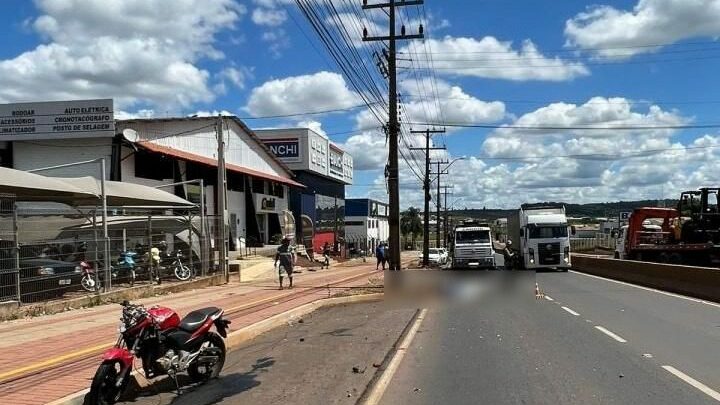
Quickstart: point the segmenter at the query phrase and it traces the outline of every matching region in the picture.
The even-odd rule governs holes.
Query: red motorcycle
[[[146,378],[151,379],[165,374],[173,379],[180,395],[180,388],[176,378],[178,373],[187,372],[193,382],[203,382],[218,376],[225,362],[226,352],[224,341],[230,321],[223,319],[223,310],[214,306],[193,311],[181,320],[176,312],[166,307],[156,306],[146,309],[141,305],[135,305],[124,300],[121,321],[119,328],[120,335],[115,346],[104,353],[103,360],[92,381],[87,404],[112,404],[118,401],[128,384],[135,357],[139,357]],[[214,324],[217,333],[210,331]]]

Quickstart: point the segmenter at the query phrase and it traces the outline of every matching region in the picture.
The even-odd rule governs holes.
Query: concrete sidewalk
[[[44,404],[89,387],[90,381],[100,361],[100,354],[116,342],[120,308],[116,303],[92,308],[75,310],[58,314],[5,322],[0,325],[0,347],[4,354],[0,359],[0,396],[2,404]],[[369,279],[382,277],[382,272],[376,272],[369,263],[360,262],[313,272],[306,271],[296,276],[294,289],[278,290],[276,281],[267,280],[248,283],[231,282],[230,284],[144,299],[137,301],[148,306],[157,304],[171,307],[183,315],[192,310],[211,305],[224,308],[226,317],[232,321],[231,330],[235,330],[307,303],[333,295],[354,286],[363,286],[368,284]]]

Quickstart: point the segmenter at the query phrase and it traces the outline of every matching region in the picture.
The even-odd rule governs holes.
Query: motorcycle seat
[[[193,311],[189,313],[182,319],[180,323],[179,328],[188,332],[193,332],[203,325],[207,320],[211,316],[221,311],[221,309],[214,307],[208,307]]]

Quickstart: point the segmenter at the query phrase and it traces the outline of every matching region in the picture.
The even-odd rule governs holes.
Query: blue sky
[[[409,121],[510,126],[498,129],[458,128],[434,139],[435,144],[448,146],[446,158],[467,157],[454,164],[446,183],[454,185],[453,198],[462,206],[510,207],[526,201],[560,200],[570,202],[610,201],[678,196],[679,191],[718,182],[719,129],[655,129],[651,127],[717,124],[720,47],[720,1],[647,0],[607,1],[427,1],[423,9],[413,6],[399,14],[411,32],[418,19],[423,19],[427,41],[399,45],[401,50],[414,52],[414,62],[399,62],[400,81]],[[112,96],[124,116],[166,116],[224,111],[246,118],[251,128],[306,125],[324,132],[354,155],[356,162],[355,185],[347,190],[351,196],[383,197],[384,137],[362,107],[337,113],[304,115],[261,121],[250,117],[342,109],[363,104],[357,92],[343,76],[293,0],[176,0],[171,8],[161,0],[39,0],[35,1],[7,0],[0,3],[4,42],[0,50],[0,102]],[[415,174],[402,162],[402,206],[421,203],[421,192]],[[516,126],[643,126],[644,130],[583,130],[525,131],[511,127]],[[333,0],[339,13],[354,16],[351,6],[361,13],[359,0]],[[386,28],[387,22],[382,14],[366,13],[362,24]],[[350,33],[360,35],[355,20],[345,20]],[[422,140],[408,136],[407,142],[415,146]],[[327,21],[330,31],[339,28]]]

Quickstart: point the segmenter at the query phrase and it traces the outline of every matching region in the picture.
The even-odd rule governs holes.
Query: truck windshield
[[[466,231],[462,232],[456,232],[456,242],[463,243],[490,242],[489,231]]]
[[[529,238],[533,239],[550,238],[560,238],[567,237],[568,233],[567,226],[541,226],[537,227],[529,227]]]

